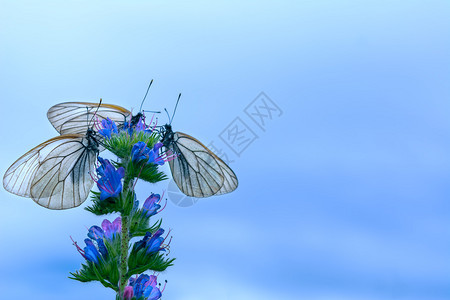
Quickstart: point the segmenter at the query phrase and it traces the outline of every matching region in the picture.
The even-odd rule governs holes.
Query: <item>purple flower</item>
[[[105,230],[104,230],[98,226],[92,226],[89,228],[88,235],[89,239],[85,239],[86,248],[82,249],[74,242],[78,252],[87,260],[97,264],[102,258],[106,258],[108,255],[108,251],[104,242],[105,237],[110,239],[114,236],[117,226],[120,232],[120,216],[112,223],[106,220],[103,223],[107,226],[103,226]],[[119,223],[119,226],[116,224]],[[96,242],[94,245],[94,241]]]
[[[160,165],[163,165],[165,161],[165,157],[163,155],[161,156],[160,157],[159,152],[160,148],[164,145],[161,143],[156,143],[153,148],[149,153],[149,156],[148,163],[152,163]]]
[[[98,263],[101,256],[99,252],[93,243],[92,240],[88,239],[85,239],[85,242],[86,246],[84,249],[84,257],[89,261],[96,263]]]
[[[132,152],[132,161],[138,161],[136,162],[146,159],[148,159],[150,150],[145,142],[140,141],[133,145]]]
[[[141,116],[135,126],[135,129],[136,133],[142,132],[146,133],[151,134],[156,126],[156,124],[155,123],[155,127],[151,128],[150,126],[146,125],[145,120],[145,116]],[[150,122],[150,124],[151,124],[153,120],[153,116]]]
[[[103,240],[103,238],[108,238],[106,239],[112,240],[116,235],[120,234],[121,230],[121,217],[117,217],[112,223],[108,220],[107,219],[103,220],[102,225],[101,223],[102,228],[98,226],[94,225],[89,228],[88,237],[92,239],[97,241],[99,240]]]
[[[156,231],[153,235],[149,232],[146,233],[146,234],[142,240],[136,242],[133,246],[133,251],[137,252],[138,251],[142,249],[145,249],[146,253],[150,255],[156,252],[161,251],[165,251],[165,248],[161,246],[165,239],[160,236],[164,233],[164,231],[161,227],[160,229]]]
[[[150,276],[145,274],[141,274],[137,279],[131,278],[130,280],[130,284],[133,288],[134,295],[137,299],[141,297],[150,300],[155,300],[160,299],[162,295],[161,292],[157,286],[157,277],[153,275]]]
[[[133,287],[131,286],[126,286],[124,290],[124,292],[123,296],[125,300],[131,300],[134,295]]]
[[[76,246],[78,252],[88,261],[92,262],[96,264],[108,255],[108,252],[104,244],[102,239],[98,240],[97,242],[99,249],[99,251],[91,239],[85,239],[86,248],[82,249],[80,248],[76,242],[74,242],[75,248]]]
[[[150,254],[161,250],[165,251],[165,249],[160,247],[164,241],[164,237],[163,239],[161,236],[164,232],[165,231],[161,228],[154,233],[152,237],[148,240],[146,244],[147,250],[146,249],[147,254]]]
[[[157,209],[161,208],[161,205],[159,203],[161,199],[160,195],[158,194],[154,194],[152,193],[145,201],[142,208],[143,211],[147,217],[150,217],[158,213]]]
[[[99,251],[103,257],[106,257],[108,254],[108,252],[103,239],[99,239],[95,241],[97,241],[97,243]]]
[[[121,130],[123,130],[127,131],[130,136],[135,132],[137,132],[135,133],[143,132],[147,134],[151,134],[154,130],[156,127],[156,122],[152,123],[154,116],[152,118],[149,124],[153,124],[153,127],[150,127],[150,125],[147,125],[145,121],[145,116],[142,115],[144,114],[139,113],[138,114],[132,117],[130,121],[125,121]]]
[[[145,131],[147,126],[146,125],[143,118],[141,116],[135,126],[136,133],[137,132]]]
[[[123,126],[123,130],[126,130],[130,136],[133,134],[133,127],[132,129],[131,123],[126,121],[127,122],[124,122]]]
[[[118,130],[116,125],[114,121],[113,121],[108,117],[107,119],[103,119],[101,122],[101,126],[102,125],[98,131],[101,135],[107,138],[111,138],[111,134],[114,133],[118,134]]]
[[[108,252],[103,240],[104,236],[103,230],[100,227],[96,226],[92,226],[89,230],[88,236],[91,240],[95,240],[97,242],[98,248],[100,252],[103,256],[106,256]],[[100,231],[97,230],[99,229]]]
[[[108,220],[107,219],[103,220],[102,224],[101,224],[104,231],[104,235],[107,239],[111,240],[115,237],[120,234],[122,227],[121,221],[121,217],[117,217],[112,223]]]
[[[103,239],[104,235],[104,233],[103,229],[98,226],[94,225],[89,228],[88,237],[94,240]]]
[[[111,165],[112,165],[109,160],[98,157],[98,162],[101,164],[96,168],[97,176],[100,177],[105,176],[105,172],[106,166]]]
[[[101,193],[100,196],[100,200],[104,200],[111,197],[117,197],[122,190],[122,184],[121,180],[124,176],[125,173],[124,168],[121,167],[117,169],[106,159],[101,159],[99,156],[99,161],[101,164],[97,169],[97,173],[100,177],[97,182],[97,185]]]

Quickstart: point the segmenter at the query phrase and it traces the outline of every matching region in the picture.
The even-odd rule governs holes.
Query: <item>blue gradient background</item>
[[[234,193],[202,200],[187,209],[170,203],[161,215],[165,226],[173,229],[171,256],[177,258],[175,266],[159,276],[169,281],[163,298],[188,300],[283,299],[333,300],[342,299],[416,299],[431,300],[450,299],[450,3],[446,1],[319,1],[10,1],[0,0],[0,28],[1,172],[27,150],[57,134],[45,117],[49,107],[62,101],[104,101],[137,110],[149,80],[156,79],[145,108],[152,109],[172,108],[180,91],[183,95],[173,126],[177,130],[189,133],[206,143],[213,141],[235,160],[231,165],[238,175],[241,185]],[[71,243],[69,235],[82,242],[87,227],[102,221],[80,208],[64,211],[48,211],[28,199],[18,197],[1,190],[0,213],[0,287],[2,299],[113,299],[114,294],[97,283],[84,284],[67,279],[68,272],[78,269],[82,260]],[[217,136],[235,117],[241,117],[260,137],[239,157],[235,156]],[[263,132],[244,114],[244,109],[263,90],[285,113],[271,121]],[[167,181],[158,185],[138,184],[140,198],[167,188]]]

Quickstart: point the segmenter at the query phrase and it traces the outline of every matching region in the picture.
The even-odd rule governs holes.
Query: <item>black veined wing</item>
[[[100,121],[109,117],[113,121],[120,126],[131,116],[131,112],[124,108],[116,105],[99,103],[79,102],[65,102],[53,106],[48,110],[47,117],[57,131],[61,134],[85,134],[89,128],[92,128],[92,122],[93,118]]]
[[[4,188],[8,191],[15,194],[26,197],[31,197],[34,201],[40,205],[50,209],[66,209],[78,206],[86,200],[94,182],[90,175],[94,168],[98,152],[98,143],[95,137],[95,132],[88,130],[86,135],[72,134],[62,135],[51,139],[37,146],[18,159],[6,172],[3,179]]]
[[[17,195],[25,197],[31,197],[30,189],[34,174],[40,163],[46,156],[49,152],[44,150],[46,147],[60,137],[56,137],[40,144],[29,151],[23,155],[12,164],[8,169],[5,174],[3,178],[3,185],[6,190]]]
[[[213,195],[220,195],[232,192],[233,191],[237,188],[238,184],[238,180],[236,175],[228,165],[219,158],[217,161],[222,172],[224,177],[224,181],[222,186],[220,190],[216,193]]]
[[[234,172],[218,157],[199,141],[191,136],[180,132],[173,132],[170,125],[165,125],[162,134],[162,142],[166,149],[178,155],[172,160],[169,163],[173,179],[182,192],[188,196],[197,197],[201,198],[228,193],[236,189],[238,185],[238,181]]]

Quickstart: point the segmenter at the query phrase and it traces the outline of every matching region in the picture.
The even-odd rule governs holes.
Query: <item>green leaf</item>
[[[160,228],[162,221],[162,219],[158,221],[153,225],[150,228],[149,225],[150,217],[147,217],[142,209],[138,209],[131,215],[130,230],[129,229],[130,235],[130,237],[134,237],[143,236],[148,232],[153,233]]]
[[[112,282],[117,282],[111,280],[111,277],[118,277],[118,274],[117,265],[112,269],[106,267],[102,261],[97,265],[91,262],[87,262],[87,264],[82,264],[82,268],[74,273],[69,273],[73,276],[68,278],[83,282],[98,281],[107,288],[111,288],[117,292],[119,290],[117,284],[113,284]],[[114,276],[114,269],[117,269],[117,276]]]
[[[92,193],[91,199],[93,203],[89,206],[85,207],[85,211],[86,210],[96,215],[102,215],[119,212],[119,213],[123,211],[123,201],[122,197],[123,197],[122,193],[117,197],[112,198],[108,198],[104,200],[100,200],[100,192],[91,191]]]
[[[162,254],[164,253],[157,252],[150,255],[146,253],[145,249],[141,249],[136,252],[131,251],[128,261],[128,270],[127,277],[130,277],[136,274],[142,273],[148,270],[160,272],[166,270],[166,268],[173,265],[175,258],[169,259],[163,258],[168,254]]]

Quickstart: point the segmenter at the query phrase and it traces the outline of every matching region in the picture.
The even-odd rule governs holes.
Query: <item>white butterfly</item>
[[[17,195],[31,198],[40,205],[50,209],[66,209],[76,207],[82,204],[87,198],[94,182],[89,173],[95,170],[95,163],[99,150],[102,150],[99,143],[102,138],[96,131],[93,125],[94,116],[100,121],[108,117],[120,125],[124,123],[127,118],[131,116],[131,112],[119,106],[107,104],[76,102],[66,102],[51,107],[47,114],[49,120],[55,128],[61,135],[48,140],[33,148],[22,156],[8,168],[3,178],[3,185],[6,190]]]
[[[170,160],[169,163],[173,179],[182,192],[188,196],[201,198],[224,194],[234,191],[238,185],[238,180],[235,174],[228,165],[198,140],[191,136],[180,132],[173,132],[170,124],[166,124],[162,130],[162,137],[161,141],[166,149],[178,155],[174,159]]]

